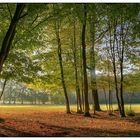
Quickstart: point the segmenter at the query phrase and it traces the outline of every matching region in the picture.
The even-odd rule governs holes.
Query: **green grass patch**
[[[5,110],[10,111],[15,111],[13,110],[18,111],[20,111],[33,110],[33,111],[38,110],[43,110],[41,111],[45,110],[43,111],[52,110],[60,110],[64,111],[63,110],[65,111],[66,108],[65,105],[1,105],[0,108],[1,111],[7,111]],[[140,104],[132,104],[132,105],[131,107],[134,112],[139,113],[140,113]],[[106,111],[107,110],[106,105],[102,104],[100,106],[102,110]],[[72,111],[76,111],[76,105],[71,105],[71,109]],[[113,108],[115,110],[118,108],[116,103],[115,105],[114,103]],[[125,105],[125,109],[129,108],[129,105]],[[92,106],[89,107],[92,109]]]

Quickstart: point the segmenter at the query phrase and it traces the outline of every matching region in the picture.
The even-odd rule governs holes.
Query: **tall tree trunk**
[[[120,65],[121,79],[120,84],[121,82],[120,88],[120,92],[121,106],[122,112],[121,117],[126,117],[125,114],[124,104],[123,91],[123,82],[124,78],[123,73],[123,69],[124,55],[124,49],[125,43],[124,32],[123,23],[123,19],[121,15],[121,33],[120,38],[122,45],[121,49],[120,47],[121,53],[120,52],[121,55],[119,61],[120,59]],[[121,47],[121,44],[120,45]]]
[[[125,114],[124,105],[123,92],[123,61],[121,64],[121,81],[120,92],[121,106],[122,111],[121,116],[122,117],[126,117]]]
[[[115,37],[117,49],[118,56],[119,60],[120,70],[120,97],[121,111],[121,117],[125,117],[124,103],[123,94],[123,78],[124,80],[123,73],[123,68],[124,56],[124,52],[125,40],[124,36],[126,37],[126,35],[124,35],[124,31],[123,19],[122,14],[120,18],[121,23],[119,24],[121,24],[119,36],[119,41],[117,36],[115,36]],[[126,33],[127,35],[127,30]]]
[[[61,80],[64,92],[66,103],[66,109],[67,113],[70,113],[70,108],[69,101],[67,93],[66,85],[65,84],[64,75],[62,61],[61,50],[61,46],[60,39],[58,39],[58,54],[60,67],[61,73]]]
[[[83,68],[82,64],[83,66],[82,55],[82,45],[80,48],[80,82],[81,80],[80,85],[81,89],[80,87],[81,90],[82,98],[82,110],[84,110],[84,94],[83,81]]]
[[[71,113],[70,110],[70,106],[68,96],[65,82],[64,73],[62,61],[62,53],[61,46],[61,42],[59,34],[60,27],[59,29],[59,22],[58,24],[56,20],[55,28],[57,41],[58,47],[57,51],[59,62],[61,74],[61,80],[64,92],[65,99],[66,103],[66,111],[67,113]]]
[[[86,4],[83,4],[83,16],[82,31],[82,39],[81,37],[82,41],[82,55],[83,69],[83,74],[84,78],[83,76],[84,91],[84,115],[86,116],[90,116],[89,109],[88,94],[88,83],[87,74],[86,67],[87,69],[86,56],[86,46],[85,39],[86,27],[87,13],[87,9]]]
[[[114,78],[115,86],[116,95],[118,106],[118,108],[121,116],[122,112],[120,101],[119,95],[118,84],[117,76],[116,67],[116,61],[115,46],[115,42],[116,28],[116,22],[114,19],[113,26],[113,31],[114,29],[113,34],[113,43],[112,41],[111,37],[112,38],[111,26],[109,22],[109,34],[110,40],[109,38],[110,42],[110,48],[112,61],[113,69]]]
[[[111,87],[110,74],[110,70],[109,72],[110,68],[110,61],[108,59],[108,87],[109,101],[109,114],[111,115],[113,111],[112,102],[112,96]],[[109,50],[108,53],[109,55]]]
[[[81,99],[80,90],[79,82],[78,77],[77,61],[77,57],[76,56],[77,52],[76,45],[76,32],[75,21],[74,21],[73,36],[73,46],[72,50],[73,50],[74,63],[75,75],[75,81],[76,89],[77,103],[77,113],[81,113],[82,111]]]
[[[122,113],[122,111],[119,97],[118,84],[117,76],[116,71],[116,66],[114,61],[113,66],[113,71],[114,75],[115,87],[117,100],[119,112],[120,112],[120,116]]]
[[[2,43],[2,46],[0,52],[0,71],[1,73],[3,64],[7,57],[9,53],[11,45],[15,35],[15,32],[17,24],[20,19],[22,15],[21,15],[24,9],[25,5],[26,4],[17,4],[16,7],[16,9],[13,17],[10,24],[6,34]]]
[[[90,65],[91,81],[91,86],[93,101],[93,106],[94,110],[99,111],[101,111],[99,103],[98,93],[97,89],[96,78],[96,67],[95,52],[95,23],[93,17],[94,16],[91,16],[90,23],[90,27],[91,43],[92,43],[90,55],[90,63],[91,67]]]

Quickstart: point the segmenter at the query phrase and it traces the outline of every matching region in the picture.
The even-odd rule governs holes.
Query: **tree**
[[[86,4],[83,4],[82,6],[83,10],[83,14],[82,27],[81,37],[82,47],[82,58],[83,66],[82,64],[83,68],[83,80],[84,94],[84,116],[90,116],[89,109],[88,94],[88,83],[87,74],[86,67],[87,69],[86,56],[86,45],[85,38],[86,26],[87,12],[87,8]]]
[[[11,22],[7,31],[3,40],[2,46],[0,52],[0,71],[1,73],[3,64],[7,57],[9,53],[11,45],[15,35],[17,24],[21,18],[22,18],[26,15],[22,15],[23,11],[25,7],[25,4],[18,4],[17,3],[16,8],[13,18],[12,17]]]
[[[71,113],[70,110],[69,100],[68,97],[67,90],[65,82],[64,73],[62,61],[62,55],[61,46],[60,31],[60,21],[61,23],[60,19],[57,19],[61,17],[59,17],[58,16],[55,22],[55,27],[56,37],[58,48],[58,50],[57,50],[59,62],[61,74],[61,80],[64,92],[66,103],[66,111],[67,113]],[[57,11],[53,11],[56,12],[58,13],[59,16],[58,10],[60,9],[58,7]]]
[[[99,104],[98,93],[97,89],[96,76],[96,67],[95,52],[95,47],[96,33],[95,34],[96,30],[96,25],[95,25],[97,21],[96,16],[97,16],[95,12],[96,8],[96,5],[94,4],[92,5],[93,11],[92,9],[89,19],[90,17],[89,25],[90,23],[90,32],[91,44],[90,61],[90,70],[91,76],[90,74],[91,78],[91,86],[92,94],[93,102],[93,106],[94,110],[100,111],[101,110]]]
[[[78,54],[77,49],[76,34],[76,19],[73,17],[72,16],[73,20],[73,32],[72,45],[73,55],[74,63],[75,77],[75,83],[76,89],[77,103],[77,113],[81,113],[82,112],[81,97],[80,92],[80,88],[78,76],[78,70],[77,63],[78,65],[77,60],[77,52]]]

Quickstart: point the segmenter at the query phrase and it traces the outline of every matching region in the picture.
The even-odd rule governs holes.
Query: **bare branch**
[[[12,15],[9,5],[7,3],[7,7],[10,15],[10,19],[12,20]]]
[[[37,15],[33,21],[32,21],[31,25],[35,24],[34,23],[38,18],[39,17],[38,14]]]
[[[107,33],[109,29],[107,29],[101,33],[95,41],[95,43],[96,43],[104,37],[105,33]]]
[[[26,12],[26,13],[19,17],[18,20],[26,16],[27,14],[28,16],[28,12]]]

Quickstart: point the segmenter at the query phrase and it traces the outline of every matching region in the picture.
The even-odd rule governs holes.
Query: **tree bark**
[[[62,62],[61,50],[61,46],[60,39],[58,39],[58,54],[60,67],[61,73],[61,80],[64,92],[66,103],[66,109],[67,113],[70,113],[70,108],[69,101],[67,93],[67,91],[64,78],[64,74]]]
[[[123,62],[121,62],[121,83],[120,92],[121,106],[122,111],[121,116],[122,117],[126,117],[124,108],[124,104],[123,93]]]
[[[82,55],[82,45],[80,48],[80,77],[81,83],[80,81],[80,86],[82,97],[82,110],[84,110],[84,105],[85,107],[84,102],[84,94],[83,81],[83,68],[82,64],[83,66]]]
[[[73,36],[73,52],[74,62],[75,76],[75,82],[76,88],[75,86],[76,90],[77,102],[77,113],[81,113],[82,112],[81,97],[80,92],[80,88],[78,78],[77,62],[77,57],[76,56],[77,52],[76,45],[76,32],[75,21],[74,21]]]
[[[71,113],[70,110],[70,106],[68,96],[65,82],[64,73],[62,61],[62,53],[61,46],[61,42],[59,34],[59,28],[60,30],[59,26],[59,22],[58,24],[56,20],[55,27],[56,35],[58,48],[57,51],[59,62],[61,74],[61,79],[62,85],[64,92],[65,99],[66,103],[66,111],[67,113]]]
[[[112,43],[111,34],[112,36],[111,30],[111,26],[109,22],[109,34],[110,40],[109,38],[110,42],[110,48],[112,61],[113,69],[114,78],[115,86],[116,95],[118,106],[118,108],[121,116],[122,112],[120,101],[119,95],[118,84],[117,76],[116,67],[116,60],[115,47],[115,43],[116,29],[116,22],[114,19],[113,24],[113,41]]]
[[[120,69],[120,73],[121,77],[120,82],[120,96],[121,106],[122,114],[121,112],[121,117],[126,117],[125,114],[124,104],[123,93],[123,84],[124,78],[123,73],[123,69],[124,55],[124,49],[125,43],[124,32],[123,23],[123,19],[121,15],[121,30],[120,35],[120,39],[119,43],[116,36],[116,42],[120,45],[118,47],[120,48],[117,49],[119,57]]]
[[[87,9],[86,4],[83,4],[83,16],[82,31],[82,38],[81,36],[82,42],[82,55],[83,69],[83,74],[84,78],[83,76],[84,91],[84,116],[90,116],[89,109],[88,94],[88,83],[87,74],[86,67],[87,69],[86,54],[86,46],[85,39],[86,27],[87,13]]]
[[[98,93],[97,89],[96,76],[96,67],[95,52],[95,23],[93,19],[93,16],[91,16],[90,23],[90,32],[92,47],[91,45],[90,59],[90,63],[91,67],[90,65],[91,80],[91,86],[92,94],[93,102],[93,106],[94,110],[99,111],[101,111],[99,103]]]
[[[113,111],[112,102],[112,96],[111,87],[110,74],[110,61],[108,59],[108,86],[109,100],[109,114],[111,115]],[[109,50],[107,51],[108,53],[109,55]]]

